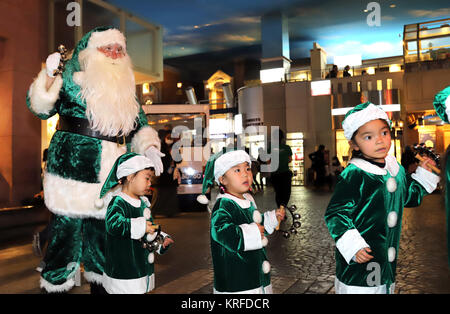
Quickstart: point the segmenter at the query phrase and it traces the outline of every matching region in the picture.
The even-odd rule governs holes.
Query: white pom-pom
[[[157,234],[155,231],[153,234],[149,233],[146,235],[146,239],[149,243],[150,242],[152,241],[156,238]]]
[[[398,216],[396,212],[395,211],[391,211],[388,215],[387,219],[387,223],[390,228],[392,228],[396,226],[397,224]]]
[[[262,265],[262,269],[264,274],[266,274],[270,272],[271,266],[270,264],[267,260],[263,262]]]
[[[154,257],[155,259],[154,253],[149,253],[148,258],[148,262],[151,264],[155,263],[154,262]]]
[[[197,196],[197,201],[202,204],[206,204],[205,205],[209,203],[209,201],[207,197],[205,196],[207,195],[202,194]]]
[[[98,209],[99,209],[103,208],[104,204],[104,203],[103,199],[96,199],[94,203],[94,206]]]
[[[149,208],[145,208],[143,212],[143,216],[144,216],[146,220],[150,219],[151,215],[151,212]]]
[[[388,250],[388,260],[389,262],[393,262],[395,260],[396,252],[395,248],[394,247],[390,247]]]
[[[256,209],[253,213],[253,221],[259,224],[261,224],[262,220],[262,216],[260,212],[257,210]]]
[[[267,246],[268,242],[268,241],[267,237],[263,237],[262,240],[262,246],[265,247]]]
[[[388,179],[386,183],[387,190],[392,193],[393,192],[395,192],[397,188],[397,184],[395,179],[392,177]]]

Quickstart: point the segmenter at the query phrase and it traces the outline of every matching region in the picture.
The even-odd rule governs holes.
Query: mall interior
[[[277,126],[285,132],[294,155],[290,166],[294,174],[292,185],[309,185],[308,170],[312,164],[307,156],[321,144],[325,145],[329,159],[336,155],[344,167],[349,157],[349,147],[341,128],[343,117],[350,108],[365,101],[384,106],[393,122],[391,151],[399,161],[405,146],[424,143],[441,155],[450,143],[450,125],[444,125],[435,112],[432,104],[434,95],[450,84],[450,18],[403,25],[403,54],[373,59],[361,59],[360,55],[335,56],[334,61],[340,71],[336,77],[326,77],[333,65],[327,62],[327,51],[316,41],[310,48],[310,57],[298,62],[289,58],[289,45],[286,41],[287,26],[283,14],[273,13],[261,18],[262,53],[259,64],[247,65],[242,71],[258,72],[259,77],[247,80],[237,70],[233,75],[218,68],[212,70],[212,75],[195,84],[181,78],[180,70],[163,64],[163,26],[143,19],[101,0],[81,0],[82,17],[81,26],[67,26],[65,2],[56,0],[1,1],[0,6],[0,103],[3,110],[0,116],[0,207],[12,209],[23,206],[25,201],[40,191],[43,153],[56,129],[58,117],[40,121],[29,112],[25,102],[25,94],[49,53],[56,51],[62,43],[69,51],[86,32],[99,25],[112,25],[124,32],[127,38],[127,50],[134,63],[137,96],[149,120],[149,124],[158,130],[166,125],[186,127],[179,135],[204,149],[205,141],[192,141],[198,134],[208,140],[210,152],[215,152],[239,139],[249,150],[252,157],[257,158],[259,148],[266,149],[271,127]],[[351,76],[343,77],[342,71],[349,64]],[[206,156],[199,166],[206,164]]]

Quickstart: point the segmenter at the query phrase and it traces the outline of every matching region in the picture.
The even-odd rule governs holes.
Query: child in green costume
[[[221,186],[222,192],[218,196],[211,214],[211,249],[214,271],[214,293],[272,293],[272,287],[270,281],[270,265],[267,259],[265,248],[267,241],[265,234],[272,234],[278,224],[279,220],[284,219],[284,211],[280,209],[266,212],[263,216],[257,209],[253,198],[248,192],[252,184],[251,161],[249,156],[244,150],[236,150],[223,153],[219,153],[211,157],[206,166],[203,184],[203,194],[211,186],[214,180]],[[197,200],[204,203],[205,196],[201,195]]]
[[[150,203],[145,196],[148,192],[154,172],[152,161],[145,157],[134,153],[126,153],[118,158],[107,179],[102,189],[100,197],[112,188],[118,184],[122,185],[121,191],[110,200],[105,219],[106,232],[105,255],[105,263],[103,277],[103,285],[106,291],[111,294],[125,293],[130,294],[141,294],[153,290],[155,286],[154,271],[154,254],[147,251],[139,240],[145,236],[151,239],[156,235],[150,210]],[[156,252],[163,254],[174,241],[166,234],[161,232],[165,239]]]
[[[435,162],[428,158],[420,164],[415,173],[408,175],[393,155],[388,155],[391,144],[390,128],[391,122],[386,114],[380,107],[367,102],[357,106],[347,113],[343,122],[344,134],[353,149],[352,158],[340,177],[325,214],[325,221],[332,237],[336,242],[336,270],[335,289],[336,293],[361,293],[365,294],[380,293],[393,293],[395,288],[395,278],[403,208],[419,206],[424,195],[434,191],[439,181],[439,176],[432,173],[429,167]]]

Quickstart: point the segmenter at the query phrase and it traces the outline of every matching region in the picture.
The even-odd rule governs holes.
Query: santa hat
[[[391,122],[385,111],[381,107],[369,102],[367,102],[358,105],[346,113],[342,126],[344,130],[344,135],[347,140],[351,140],[355,132],[362,126],[368,122],[379,119],[385,120],[390,128],[391,126]]]
[[[450,111],[450,86],[449,86],[437,93],[434,98],[433,104],[437,114],[445,123],[449,123]]]
[[[114,164],[100,192],[100,198],[102,198],[107,192],[118,184],[119,184],[119,180],[129,175],[137,172],[154,166],[152,161],[146,157],[135,153],[125,153],[118,158]]]
[[[248,162],[251,166],[251,160],[249,155],[243,150],[231,150],[224,148],[223,150],[210,157],[206,165],[203,181],[202,188],[202,194],[197,197],[197,201],[203,204],[208,204],[208,199],[205,194],[209,187],[213,185],[215,180],[219,185],[219,178],[224,175],[226,171],[235,166],[244,162]]]

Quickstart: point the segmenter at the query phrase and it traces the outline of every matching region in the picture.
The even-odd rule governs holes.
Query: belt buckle
[[[117,136],[116,138],[116,142],[118,147],[122,147],[126,145],[126,139],[125,135],[121,135],[123,136]],[[120,139],[123,139],[123,142],[121,143],[120,144]]]

